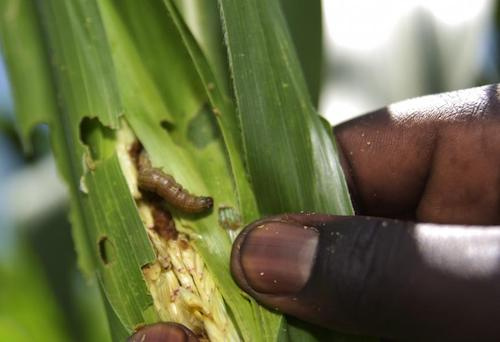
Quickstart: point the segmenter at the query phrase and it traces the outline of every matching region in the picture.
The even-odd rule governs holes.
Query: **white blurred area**
[[[486,55],[493,23],[495,1],[490,0],[323,0],[325,55],[324,87],[320,101],[320,111],[333,125],[396,101],[420,95],[476,86]]]
[[[67,204],[67,189],[58,175],[53,157],[50,155],[40,159],[30,167],[22,168],[11,174],[4,182],[0,182],[4,193],[2,197],[9,199],[1,207],[9,214],[17,224],[27,224]]]

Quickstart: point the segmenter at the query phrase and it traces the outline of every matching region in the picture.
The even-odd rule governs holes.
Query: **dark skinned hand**
[[[231,269],[235,280],[244,290],[266,306],[315,324],[344,332],[385,337],[401,340],[456,340],[500,341],[500,225],[500,198],[500,106],[497,85],[483,87],[407,100],[368,114],[334,128],[341,151],[342,164],[358,216],[348,217],[313,214],[286,214],[257,221],[246,227],[234,244],[231,261]],[[131,338],[148,337],[143,341],[196,341],[183,327],[162,323],[144,328]],[[165,337],[174,330],[179,333],[175,339]],[[164,330],[152,339],[149,334]]]

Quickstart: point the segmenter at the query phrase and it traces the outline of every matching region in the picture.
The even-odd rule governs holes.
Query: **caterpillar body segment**
[[[171,176],[156,168],[152,168],[149,158],[144,150],[140,153],[138,165],[139,169],[138,180],[138,184],[141,189],[155,193],[164,199],[167,203],[180,210],[187,213],[201,213],[209,209],[213,206],[213,201],[212,197],[204,196],[197,196],[190,193],[185,189]]]

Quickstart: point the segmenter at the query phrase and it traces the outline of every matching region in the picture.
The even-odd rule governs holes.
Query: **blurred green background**
[[[500,13],[498,1],[488,0],[323,0],[323,61],[303,49],[298,52],[304,67],[313,70],[321,68],[322,82],[321,96],[317,100],[319,110],[333,125],[392,102],[415,96],[499,82],[499,43]],[[5,66],[0,55],[0,341],[109,341],[106,321],[96,281],[83,278],[76,266],[76,258],[67,217],[67,196],[64,187],[58,178],[50,151],[47,128],[41,125],[32,134],[34,150],[29,156],[23,153],[15,128],[14,113]],[[300,18],[301,26],[290,28],[299,46],[307,46],[304,42],[313,41],[308,24],[319,18]],[[292,5],[295,1],[284,1],[288,16],[302,16],[299,7]]]

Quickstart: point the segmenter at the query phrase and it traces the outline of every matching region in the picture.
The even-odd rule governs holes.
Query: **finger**
[[[353,217],[297,214],[279,216],[255,222],[246,228],[236,241],[232,252],[231,269],[236,282],[248,293],[265,305],[307,321],[346,332],[404,339],[461,340],[472,337],[481,340],[500,336],[500,327],[497,322],[500,312],[500,227],[479,227],[441,226],[359,216]]]
[[[345,172],[359,214],[366,215],[400,218],[439,223],[476,224],[500,224],[500,112],[497,84],[483,87],[413,99],[395,104],[340,125],[334,129],[343,154],[342,159]]]
[[[162,322],[144,326],[130,337],[129,336],[128,342],[198,342],[198,339],[192,331],[180,324],[174,323],[166,323]]]

